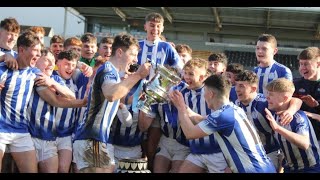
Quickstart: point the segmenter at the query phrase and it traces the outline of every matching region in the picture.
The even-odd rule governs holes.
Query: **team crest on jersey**
[[[105,63],[105,67],[104,71],[107,72],[113,71],[111,70],[113,69],[111,64],[109,63]]]
[[[109,73],[105,75],[105,79],[112,79],[116,80],[117,79],[115,74],[113,73]]]
[[[274,79],[275,78],[275,74],[274,73],[270,73],[268,77],[270,78],[268,79]]]
[[[306,91],[305,89],[301,88],[298,90],[298,92],[303,93],[307,92]]]
[[[213,111],[215,112],[211,113],[211,115],[214,119],[215,118],[219,117],[220,113],[220,111]]]

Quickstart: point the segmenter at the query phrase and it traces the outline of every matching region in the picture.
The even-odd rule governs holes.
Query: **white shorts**
[[[207,170],[210,173],[224,173],[225,170],[228,166],[226,161],[224,157],[222,152],[218,153],[206,154],[189,154],[187,158],[185,159],[200,167]]]
[[[58,150],[60,150],[64,149],[72,151],[72,136],[70,135],[71,136],[61,137],[57,137],[56,142],[57,142],[57,146]]]
[[[89,139],[91,140],[76,140],[73,145],[74,147],[73,153],[74,161],[77,165],[77,167],[79,170],[90,167],[108,168],[112,165],[115,165],[114,154],[114,148],[112,144],[107,144],[94,140]]]
[[[24,152],[28,151],[35,150],[34,144],[32,140],[31,135],[28,133],[0,133],[0,151],[5,152],[7,146],[9,151],[10,152]]]
[[[43,140],[36,138],[32,138],[33,141],[35,146],[36,152],[36,154],[38,162],[43,161],[50,158],[57,156],[58,156],[58,152],[57,145],[56,141],[51,141]]]
[[[190,153],[190,148],[181,144],[174,139],[170,138],[165,137],[167,136],[162,135],[159,143],[158,149],[160,149],[160,151],[156,153],[156,157],[157,155],[161,155],[172,161],[177,160],[185,160],[185,159]]]
[[[118,166],[118,161],[121,159],[140,159],[142,156],[142,152],[141,145],[139,145],[132,147],[127,147],[123,146],[113,145],[114,147],[114,155],[116,168],[114,169],[116,170]]]

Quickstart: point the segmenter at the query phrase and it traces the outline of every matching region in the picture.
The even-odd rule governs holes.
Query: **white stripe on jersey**
[[[142,40],[143,42],[142,54],[141,59],[141,64],[144,64],[146,62],[148,54],[148,47],[147,45],[148,41],[146,40]],[[154,43],[153,47],[152,48],[151,61],[151,62],[156,64],[157,62],[157,56],[158,44],[160,43]],[[155,74],[155,73],[154,69],[152,69],[150,70],[149,79],[151,79]],[[161,63],[162,65],[164,61],[162,61]]]
[[[288,142],[283,136],[282,137],[279,133],[275,132],[276,137],[278,141],[280,136],[281,140],[281,144],[284,149],[285,156],[287,160],[289,167],[290,167],[294,168],[294,164],[293,161],[297,162],[298,168],[299,169],[306,168],[308,168],[304,166],[307,165],[302,161],[304,160],[302,156],[301,151],[303,151],[306,155],[305,159],[308,159],[308,162],[311,167],[317,163],[317,159],[316,159],[312,149],[311,150],[311,146],[306,150],[302,150],[292,143]],[[316,156],[320,157],[318,141],[317,140],[314,132],[315,131],[311,130],[312,134],[311,133],[311,138],[314,142],[313,145],[317,146],[317,150],[318,154]],[[296,129],[292,129],[290,124],[283,126],[286,129],[292,132],[294,132],[300,134]],[[279,124],[280,117],[276,115],[276,122]],[[309,125],[310,128],[313,129],[313,128],[309,120],[306,120]],[[300,115],[295,114],[294,117],[294,121]],[[294,157],[293,158],[295,159],[291,159],[291,157],[290,153],[293,153]],[[288,143],[291,144],[289,148]],[[306,135],[310,135],[308,134],[303,134]],[[310,144],[312,143],[311,141]]]

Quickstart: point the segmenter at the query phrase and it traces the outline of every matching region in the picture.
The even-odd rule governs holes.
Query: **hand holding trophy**
[[[149,81],[143,85],[143,91],[144,93],[140,98],[137,105],[137,108],[142,111],[148,115],[153,116],[153,111],[152,113],[151,106],[152,104],[164,102],[169,101],[168,94],[170,88],[180,83],[181,82],[181,78],[179,77],[178,73],[175,69],[168,67],[168,68],[160,64],[155,64],[157,65],[152,64],[152,68],[156,69],[155,70],[155,76]]]

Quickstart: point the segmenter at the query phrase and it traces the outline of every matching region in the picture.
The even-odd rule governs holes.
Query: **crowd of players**
[[[103,37],[98,45],[97,38],[91,33],[84,33],[81,38],[73,37],[66,39],[59,35],[54,35],[50,41],[50,47],[44,47],[43,38],[45,33],[43,27],[33,27],[21,33],[19,24],[14,17],[1,20],[0,29],[0,169],[4,172],[35,172],[52,173],[85,172],[90,173],[97,172],[110,173],[117,172],[118,162],[124,159],[148,161],[148,168],[154,173],[264,173],[297,172],[320,172],[319,158],[320,118],[319,114],[320,88],[320,51],[318,47],[309,47],[301,51],[297,57],[301,77],[294,79],[289,68],[277,62],[274,57],[278,50],[276,38],[270,34],[262,34],[258,36],[255,51],[258,65],[251,70],[244,70],[243,65],[229,62],[224,52],[214,52],[206,59],[192,57],[192,50],[189,45],[167,42],[162,35],[164,28],[164,19],[160,13],[150,13],[145,18],[146,38],[139,41],[130,34],[122,33],[113,37]],[[138,101],[144,94],[143,85],[155,76],[157,63],[176,69],[182,79],[181,83],[171,87],[167,94],[169,101],[162,101],[151,105],[152,113],[145,113],[137,108]],[[138,68],[131,70],[136,63]]]

